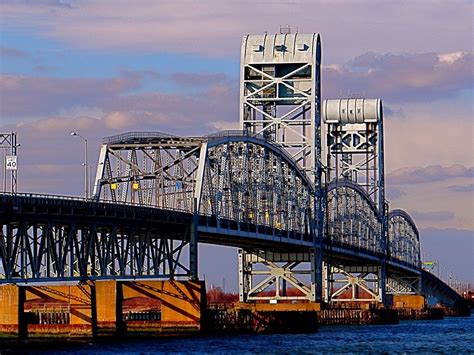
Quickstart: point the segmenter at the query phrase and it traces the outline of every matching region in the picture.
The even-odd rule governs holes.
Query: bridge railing
[[[164,209],[162,208],[158,208],[154,205],[150,204],[127,202],[120,201],[102,200],[97,200],[89,198],[80,197],[74,196],[58,195],[50,194],[28,193],[18,193],[0,192],[0,197],[5,196],[17,197],[32,198],[49,199],[58,200],[64,200],[78,202],[103,203],[111,205],[119,205],[135,207],[142,207],[158,209]],[[182,210],[174,208],[168,208],[167,206],[166,210],[170,210],[180,212],[187,212]]]
[[[125,141],[129,141],[139,139],[172,138],[178,138],[180,137],[160,132],[129,132],[106,137],[102,138],[102,144],[107,144],[122,143]]]

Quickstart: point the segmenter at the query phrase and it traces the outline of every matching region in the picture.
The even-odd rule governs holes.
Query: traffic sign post
[[[15,171],[18,169],[17,160],[17,156],[6,156],[5,159],[5,169],[11,171]]]
[[[3,191],[6,192],[8,191],[7,186],[7,181],[10,175],[11,191],[12,193],[16,193],[17,191],[18,164],[17,155],[18,147],[21,145],[17,143],[17,132],[11,132],[9,133],[0,133],[0,147],[3,152],[3,161],[0,165],[3,178]]]

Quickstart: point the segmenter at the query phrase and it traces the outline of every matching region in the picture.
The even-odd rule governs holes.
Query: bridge
[[[90,199],[23,193],[0,193],[0,283],[26,285],[107,280],[198,280],[198,243],[239,247],[239,298],[244,304],[259,301],[299,301],[332,304],[347,302],[371,302],[386,306],[393,295],[433,295],[450,307],[462,301],[460,296],[441,281],[421,268],[419,232],[413,219],[402,209],[391,210],[385,198],[383,108],[380,99],[353,98],[321,101],[321,47],[319,34],[244,36],[242,44],[241,71],[240,130],[219,132],[202,137],[185,137],[156,132],[131,132],[104,138],[100,149],[93,194]]]

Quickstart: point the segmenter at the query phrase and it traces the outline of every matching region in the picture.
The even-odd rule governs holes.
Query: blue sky
[[[238,121],[238,82],[241,38],[248,33],[278,32],[280,25],[290,24],[294,32],[321,32],[323,51],[323,98],[337,98],[341,92],[365,93],[369,96],[382,98],[385,105],[386,164],[389,199],[392,208],[402,208],[417,216],[416,222],[429,236],[432,230],[446,231],[446,239],[454,229],[463,235],[474,256],[474,193],[473,54],[472,1],[464,0],[343,1],[339,0],[248,1],[188,0],[177,1],[35,0],[0,0],[0,131],[18,130],[20,143],[20,191],[78,195],[82,193],[81,166],[81,142],[70,138],[69,131],[75,130],[89,138],[91,156],[96,158],[100,139],[104,136],[132,130],[156,130],[182,134],[202,134],[221,129],[236,128]],[[453,258],[453,268],[466,269]]]

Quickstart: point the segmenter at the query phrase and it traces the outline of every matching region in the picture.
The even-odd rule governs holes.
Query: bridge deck
[[[14,195],[2,194],[0,198],[0,225],[17,224],[21,222],[66,224],[74,223],[77,227],[95,225],[101,228],[128,228],[145,230],[149,229],[162,231],[166,236],[175,240],[189,240],[187,232],[193,220],[193,214],[182,211],[143,206],[132,204],[88,201],[78,198],[48,195],[26,194],[18,194]],[[238,223],[226,220],[219,220],[206,216],[200,216],[198,226],[199,242],[242,248],[262,248],[279,252],[299,252],[306,253],[319,246],[312,241],[312,237],[293,232],[246,223]],[[384,256],[380,254],[335,241],[328,243],[325,239],[322,244],[324,258],[343,263],[347,262],[353,265],[378,264]],[[419,274],[419,270],[399,260],[393,259],[388,259],[388,268],[413,274]]]

